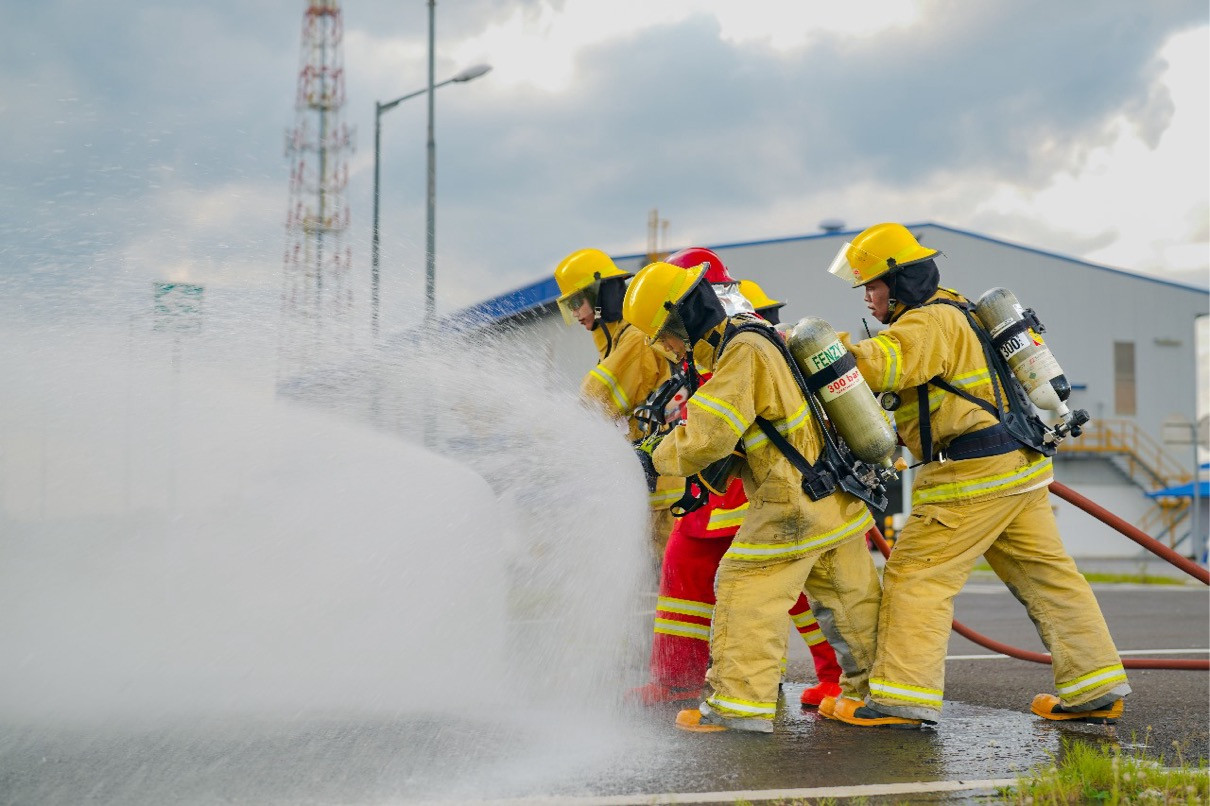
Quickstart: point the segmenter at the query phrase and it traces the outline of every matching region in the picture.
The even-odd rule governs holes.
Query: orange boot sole
[[[1058,721],[1076,721],[1097,724],[1116,724],[1124,710],[1123,699],[1118,699],[1106,708],[1084,711],[1064,710],[1058,697],[1048,694],[1039,694],[1033,700],[1031,706],[1031,712],[1043,718]]]
[[[728,730],[725,726],[716,724],[702,724],[702,712],[698,709],[687,709],[679,711],[675,722],[676,729],[692,732],[720,732]]]
[[[827,717],[855,726],[901,729],[919,729],[925,724],[924,720],[904,718],[881,714],[873,709],[867,708],[861,700],[844,698],[836,700]],[[821,705],[821,714],[824,706]]]

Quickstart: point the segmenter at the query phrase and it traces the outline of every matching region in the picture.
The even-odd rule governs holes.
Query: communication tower
[[[349,223],[349,210],[345,196],[348,179],[348,156],[353,152],[352,133],[343,120],[345,93],[342,48],[343,26],[339,0],[308,0],[303,19],[294,127],[286,132],[286,155],[291,160],[279,348],[279,378],[288,378],[321,364],[326,357],[349,345],[352,332],[351,248],[343,242]]]
[[[668,220],[660,218],[658,209],[649,210],[648,221],[647,244],[646,264],[668,258],[667,244]]]

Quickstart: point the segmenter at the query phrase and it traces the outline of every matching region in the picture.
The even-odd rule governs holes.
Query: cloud
[[[1206,81],[1207,8],[1191,2],[1085,4],[925,2],[824,10],[764,1],[745,4],[680,0],[657,4],[477,1],[437,7],[437,80],[479,60],[494,65],[487,77],[440,89],[436,98],[438,294],[442,308],[458,307],[545,276],[564,253],[590,244],[614,252],[643,251],[649,208],[670,220],[670,246],[804,234],[824,217],[840,217],[855,226],[881,219],[933,220],[1129,268],[1197,267],[1205,237],[1206,189],[1180,179],[1205,171]],[[0,248],[6,273],[62,266],[91,275],[174,272],[216,283],[269,287],[280,281],[288,171],[282,136],[293,123],[302,7],[285,10],[277,2],[78,5],[60,0],[15,8],[9,23],[16,42],[0,58]],[[345,6],[346,121],[358,130],[348,192],[357,304],[368,295],[374,104],[422,88],[427,80],[427,7],[369,0]],[[406,316],[421,293],[424,262],[425,98],[421,95],[383,116],[381,207],[384,305]]]
[[[857,225],[884,218],[933,219],[960,226],[1016,222],[1010,231],[988,231],[1081,255],[1115,241],[1107,231],[1069,233],[1070,223],[1026,209],[970,214],[1003,190],[1031,195],[1053,185],[1056,176],[1078,175],[1118,140],[1121,125],[1155,138],[1170,127],[1175,114],[1159,50],[1171,32],[1187,27],[1205,11],[1189,4],[1164,4],[1165,14],[1140,15],[1127,3],[1092,18],[1084,11],[1026,3],[974,8],[959,4],[933,4],[924,16],[929,22],[907,32],[895,27],[858,40],[843,34],[823,35],[812,47],[776,52],[750,41],[724,39],[718,21],[701,15],[589,46],[579,54],[574,87],[561,96],[515,88],[486,96],[489,77],[473,101],[443,97],[442,153],[460,155],[440,172],[443,192],[461,196],[474,191],[485,204],[472,223],[479,241],[494,228],[501,253],[541,255],[548,265],[578,245],[598,245],[611,251],[642,251],[646,210],[657,206],[670,220],[673,245],[692,240],[715,242],[807,232],[821,218],[838,215]],[[503,258],[483,284],[495,292],[542,274]],[[491,121],[511,113],[514,120],[497,135]],[[455,261],[462,267],[476,264],[468,252]]]
[[[1076,251],[1094,262],[1109,262],[1151,272],[1174,271],[1204,287],[1209,253],[1207,185],[1190,182],[1190,177],[1210,176],[1210,161],[1204,144],[1210,140],[1210,118],[1205,99],[1210,96],[1210,79],[1205,71],[1206,30],[1202,28],[1173,35],[1160,49],[1152,96],[1163,96],[1168,108],[1163,127],[1157,133],[1126,104],[1108,125],[1109,138],[1087,151],[1079,163],[1055,174],[1038,187],[1006,183],[977,206],[974,217],[1012,217],[1027,225],[1031,221],[1055,221],[1075,240],[1083,242]],[[1170,202],[1178,198],[1187,206],[1174,208]]]

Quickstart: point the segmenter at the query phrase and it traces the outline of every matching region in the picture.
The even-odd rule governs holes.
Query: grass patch
[[[1050,766],[1040,766],[1018,781],[1016,786],[997,793],[997,802],[1020,805],[1097,803],[1112,806],[1119,804],[1204,804],[1210,801],[1210,779],[1205,760],[1193,766],[1185,762],[1180,746],[1174,742],[1173,758],[1124,755],[1118,746],[1091,745],[1082,741],[1064,738],[1062,744],[1061,761],[1053,758]]]
[[[1132,574],[1086,572],[1079,572],[1091,583],[1120,583],[1170,585],[1185,585],[1184,579],[1161,576],[1157,576],[1144,573]],[[992,572],[992,568],[986,562],[979,562],[974,567],[974,571]]]
[[[1186,762],[1180,745],[1174,741],[1172,756],[1126,755],[1117,744],[1096,744],[1064,736],[1059,759],[1052,755],[1050,764],[1041,765],[1019,779],[1016,785],[998,791],[994,794],[974,796],[974,802],[985,804],[1012,804],[1016,806],[1056,806],[1072,804],[1101,804],[1105,806],[1190,804],[1199,806],[1210,802],[1210,772],[1204,759],[1192,765]],[[899,800],[893,796],[870,799],[865,797],[851,798],[792,799],[759,802],[768,806],[858,806],[870,803],[902,805],[924,802],[950,802],[966,793],[938,793],[935,800]],[[755,806],[752,802],[742,799],[733,802],[734,806]]]
[[[1127,583],[1173,585],[1183,585],[1184,581],[1180,579],[1145,574],[1120,574],[1085,572],[1080,573],[1091,583]]]

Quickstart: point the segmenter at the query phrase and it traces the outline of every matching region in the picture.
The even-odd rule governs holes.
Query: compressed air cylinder
[[[824,320],[816,317],[805,317],[793,326],[787,336],[787,344],[798,366],[811,385],[819,384],[817,394],[828,416],[855,457],[872,464],[888,465],[897,445],[895,433],[856,365],[854,357],[840,342],[834,329]]]
[[[1069,415],[1069,409],[1065,402],[1070,395],[1071,387],[1060,366],[1043,340],[1035,328],[1037,320],[1032,311],[1023,309],[1015,295],[1007,289],[996,287],[985,292],[976,303],[975,315],[990,335],[995,346],[1027,393],[1033,403],[1040,409],[1051,411],[1061,417]]]

